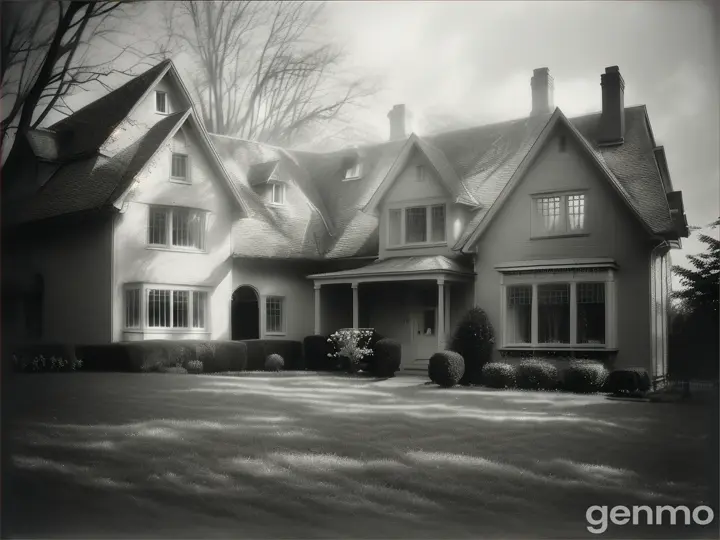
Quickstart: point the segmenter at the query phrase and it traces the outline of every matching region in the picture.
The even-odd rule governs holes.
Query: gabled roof
[[[247,173],[248,183],[252,186],[268,183],[272,179],[274,174],[276,175],[279,160],[274,160],[268,162],[251,165]]]
[[[80,154],[90,153],[98,150],[107,140],[116,128],[130,113],[142,98],[167,71],[172,65],[171,60],[165,60],[100,98],[92,102],[65,118],[49,126],[46,131],[54,132],[61,144],[59,155],[60,159]]]

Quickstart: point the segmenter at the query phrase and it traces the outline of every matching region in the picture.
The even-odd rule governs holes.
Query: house
[[[667,312],[670,283],[669,253],[688,233],[681,193],[673,188],[663,147],[656,143],[645,106],[624,107],[624,81],[617,67],[608,67],[601,76],[601,112],[568,119],[553,103],[553,80],[546,67],[533,71],[531,113],[525,118],[423,137],[406,132],[408,111],[400,104],[389,113],[391,139],[382,143],[323,153],[297,151],[205,132],[185,86],[171,62],[167,60],[59,122],[30,132],[23,141],[23,159],[7,165],[4,186],[3,312],[5,336],[24,341],[95,343],[150,339],[296,339],[345,327],[372,327],[403,344],[403,367],[422,366],[433,352],[444,348],[452,327],[473,304],[486,310],[497,334],[496,357],[533,353],[591,354],[618,366],[642,366],[661,378],[667,367]]]

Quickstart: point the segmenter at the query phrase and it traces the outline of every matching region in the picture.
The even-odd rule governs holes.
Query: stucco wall
[[[3,267],[12,269],[13,273],[28,278],[39,274],[45,283],[42,306],[42,334],[39,341],[46,343],[67,343],[94,344],[110,342],[111,332],[111,307],[108,292],[111,281],[111,216],[69,223],[57,223],[35,234],[23,236],[20,242],[13,247],[4,245]],[[24,320],[14,320],[17,333],[7,337],[24,342],[28,336],[24,335]],[[2,318],[22,317],[22,313],[13,314],[5,313]]]
[[[651,350],[650,329],[650,242],[640,223],[589,160],[569,137],[566,152],[559,151],[558,136],[567,134],[558,130],[530,168],[522,181],[497,214],[477,244],[476,269],[476,304],[486,310],[495,328],[500,329],[500,274],[493,266],[506,262],[563,258],[612,257],[620,268],[616,273],[618,346],[619,350],[615,365],[650,367]],[[538,192],[565,189],[586,189],[588,236],[531,240],[531,195]]]
[[[113,335],[114,340],[123,339],[124,310],[123,301],[123,284],[139,282],[167,285],[206,286],[212,288],[209,301],[211,335],[194,336],[200,338],[227,339],[230,327],[228,301],[232,292],[232,249],[231,224],[238,211],[227,189],[206,156],[195,132],[186,125],[183,130],[188,145],[189,165],[191,184],[184,184],[170,181],[171,143],[165,144],[138,177],[126,210],[117,218],[114,235],[115,273],[113,284],[114,312]],[[206,211],[206,250],[200,254],[147,247],[149,205],[163,205],[194,208]],[[173,337],[181,338],[189,336],[173,334]],[[158,338],[167,336],[159,333]]]

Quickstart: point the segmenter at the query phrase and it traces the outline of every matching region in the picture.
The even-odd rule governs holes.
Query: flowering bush
[[[16,370],[23,372],[32,371],[32,372],[55,371],[74,371],[81,368],[83,364],[82,360],[74,358],[67,360],[62,357],[51,356],[47,359],[44,355],[40,354],[31,359],[24,356],[13,355],[13,362]]]
[[[373,354],[372,349],[368,346],[373,334],[373,329],[341,329],[330,335],[328,340],[335,348],[334,352],[328,353],[328,356],[340,359],[347,359],[349,371],[357,371],[360,361],[364,358]]]
[[[204,366],[202,361],[198,360],[191,360],[187,362],[186,368],[189,373],[193,373],[198,374],[203,372],[203,368]]]

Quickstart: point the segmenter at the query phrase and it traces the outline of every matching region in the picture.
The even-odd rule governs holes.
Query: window
[[[541,347],[591,347],[608,345],[608,322],[614,319],[609,317],[606,302],[608,291],[614,290],[612,281],[589,281],[587,277],[575,278],[554,282],[543,274],[542,282],[531,284],[514,284],[505,287],[504,312],[504,344],[508,346],[527,345]],[[525,277],[519,275],[510,277],[510,281],[521,281]]]
[[[165,92],[160,91],[156,91],[155,96],[156,100],[155,101],[156,112],[164,114],[168,112],[167,109],[167,96]]]
[[[429,336],[435,335],[436,329],[436,313],[435,309],[425,309],[423,313],[423,323],[422,334]]]
[[[187,169],[188,157],[186,154],[176,153],[172,153],[171,170],[171,178],[186,181],[188,180]]]
[[[125,328],[137,330],[148,329],[180,330],[185,329],[203,330],[207,328],[207,292],[185,287],[176,289],[172,287],[162,288],[149,285],[137,285],[125,289]]]
[[[284,333],[284,297],[271,296],[266,298],[266,333]]]
[[[148,240],[149,245],[157,246],[187,248],[197,250],[203,250],[205,246],[205,212],[186,208],[151,207],[149,211]]]
[[[533,198],[533,236],[550,236],[572,234],[580,234],[585,232],[585,194],[561,194],[544,196]]]
[[[284,204],[285,196],[285,185],[278,183],[271,183],[271,203],[280,205]]]
[[[444,243],[446,239],[446,213],[445,204],[437,205],[388,209],[388,246],[429,243]]]
[[[360,178],[362,173],[362,163],[358,160],[351,166],[346,169],[345,174],[345,180],[356,179]]]

